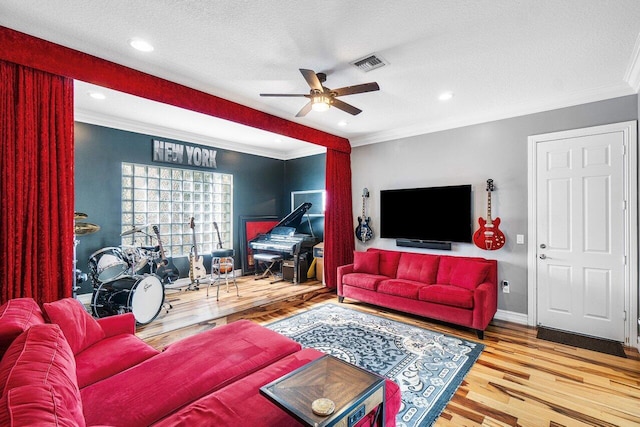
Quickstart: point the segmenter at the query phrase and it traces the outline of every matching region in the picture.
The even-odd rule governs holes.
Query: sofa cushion
[[[230,384],[280,359],[301,349],[301,345],[282,335],[248,320],[239,320],[183,339],[170,345],[162,352],[127,370],[81,389],[86,421],[88,425],[125,425],[146,426],[158,421],[187,404]],[[246,406],[244,410],[252,410]]]
[[[421,282],[425,284],[432,284],[436,282],[439,260],[439,256],[426,254],[410,253],[402,253],[399,262],[396,277],[399,279],[404,279]]]
[[[387,277],[379,275],[375,275],[362,273],[350,273],[343,276],[342,281],[343,285],[348,285],[360,288],[374,291],[377,289],[378,283],[382,281],[387,279]]]
[[[397,279],[389,279],[381,281],[378,285],[377,292],[380,293],[414,299],[418,299],[418,294],[420,289],[425,286],[429,286],[419,282]]]
[[[318,350],[308,348],[295,353],[265,368],[191,404],[154,425],[154,427],[193,426],[261,426],[296,427],[303,425],[260,393],[259,388],[324,355]],[[386,380],[385,387],[385,398],[386,402],[385,415],[387,426],[395,425],[395,416],[401,407],[401,395],[399,386],[390,380]],[[373,425],[360,421],[355,426]],[[247,412],[247,408],[253,409]]]
[[[76,379],[76,366],[74,356],[59,326],[54,324],[42,324],[33,326],[23,333],[13,342],[0,362],[0,392],[4,398],[12,389],[28,385],[51,386],[55,395],[59,397],[60,405],[64,406],[75,423],[80,426],[85,426],[82,402]],[[5,406],[0,411],[8,411],[9,407]]]
[[[68,407],[63,402],[61,397],[51,385],[38,384],[21,386],[11,389],[0,401],[0,425],[5,426],[41,426],[64,427],[76,427],[80,424],[77,423]]]
[[[159,351],[150,346],[135,335],[127,334],[121,334],[111,337],[105,338],[90,346],[75,356],[76,360],[78,385],[81,389],[89,385],[114,375],[140,363],[145,360],[160,353]]]
[[[437,285],[426,286],[420,289],[418,297],[419,300],[456,307],[468,309],[472,309],[474,306],[473,292],[467,289],[451,285],[435,284]]]
[[[450,284],[461,287],[466,289],[473,290],[485,280],[490,268],[490,264],[477,261],[460,259],[452,269],[449,281]]]
[[[369,274],[378,275],[379,273],[379,254],[376,252],[362,252],[354,251],[354,272],[359,273],[365,273]]]
[[[402,252],[397,251],[393,251],[381,250],[372,248],[367,251],[370,252],[378,252],[380,257],[379,264],[379,273],[384,276],[391,278],[395,278],[398,267],[398,265]]]
[[[33,325],[45,323],[41,309],[35,301],[31,298],[16,298],[8,301],[0,307],[0,359],[6,350],[16,337]]]
[[[63,332],[74,354],[77,354],[91,345],[104,338],[105,334],[99,323],[87,312],[82,304],[77,300],[73,298],[66,298],[53,302],[44,304],[44,309],[51,322],[59,325]]]

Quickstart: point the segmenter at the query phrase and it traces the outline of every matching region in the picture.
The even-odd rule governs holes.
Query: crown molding
[[[624,79],[637,94],[640,90],[640,32],[637,38],[635,44],[627,69],[625,73]]]
[[[474,125],[555,110],[630,95],[637,93],[625,82],[618,85],[599,88],[574,94],[563,99],[552,102],[528,103],[503,111],[470,115],[458,120],[451,120],[427,124],[423,124],[385,131],[359,137],[353,137],[349,139],[352,147],[360,146],[394,140]]]

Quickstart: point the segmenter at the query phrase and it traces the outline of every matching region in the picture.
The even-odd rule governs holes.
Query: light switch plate
[[[516,237],[516,243],[519,244],[524,244],[524,235],[522,234],[517,234]]]

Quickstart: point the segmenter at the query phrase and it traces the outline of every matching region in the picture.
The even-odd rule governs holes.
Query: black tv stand
[[[453,249],[452,248],[451,242],[435,241],[416,240],[404,239],[396,239],[396,245],[403,247],[411,247],[431,249],[449,250]]]

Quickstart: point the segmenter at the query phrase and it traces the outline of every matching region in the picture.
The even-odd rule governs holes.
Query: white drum
[[[131,274],[138,275],[136,274],[141,274],[144,272],[142,270],[146,267],[149,262],[149,257],[143,252],[142,248],[135,246],[128,246],[122,245],[121,248],[122,252],[128,263],[131,269]]]
[[[165,299],[164,287],[157,275],[147,274],[143,276],[124,276],[116,280],[106,283],[102,283],[94,292],[92,299],[92,306],[94,314],[97,318],[128,312],[132,312],[138,324],[145,325],[155,319],[160,312]]]
[[[128,269],[128,264],[123,255],[122,251],[117,247],[107,247],[93,253],[90,257],[88,262],[94,284],[95,286],[99,282],[107,282],[116,279]]]

